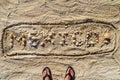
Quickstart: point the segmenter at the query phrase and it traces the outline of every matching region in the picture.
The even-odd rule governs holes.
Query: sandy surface
[[[39,80],[41,79],[41,75],[42,69],[46,66],[50,67],[53,75],[54,80],[63,80],[67,66],[70,65],[75,69],[76,75],[76,80],[120,80],[120,43],[119,45],[120,39],[119,40],[120,34],[120,26],[119,28],[120,22],[120,1],[118,0],[0,0],[0,27],[1,25],[0,31],[1,35],[0,36],[1,42],[0,40],[1,45],[0,50],[0,80]],[[24,48],[17,43],[19,42],[15,42],[14,46],[15,45],[12,49],[8,49],[10,40],[9,35],[5,36],[5,32],[9,33],[11,31],[15,32],[19,37],[20,32],[25,32],[26,36],[28,36],[28,34],[32,29],[36,29],[39,31],[48,32],[47,35],[51,32],[55,32],[57,35],[59,31],[62,32],[67,31],[71,34],[70,32],[77,30],[81,30],[84,32],[81,36],[82,40],[85,41],[85,37],[86,33],[90,29],[99,33],[100,40],[99,44],[95,45],[95,47],[89,48],[85,47],[86,43],[81,46],[73,46],[71,43],[71,38],[68,37],[67,40],[68,44],[62,47],[58,45],[58,43],[61,38],[57,36],[55,38],[55,45],[47,44],[47,47],[39,47],[38,49],[32,48],[28,45]],[[109,31],[111,36],[111,41],[108,45],[100,47],[101,46],[98,46],[102,44],[103,36],[102,36],[106,29],[107,29],[111,30]],[[79,36],[77,36],[77,39],[79,39]],[[66,28],[66,24],[67,26],[69,28]],[[50,32],[49,31],[51,28]],[[8,50],[5,49],[7,48]]]

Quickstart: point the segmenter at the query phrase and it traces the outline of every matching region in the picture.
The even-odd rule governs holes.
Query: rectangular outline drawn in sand
[[[55,23],[44,23],[38,22],[32,23],[22,22],[10,25],[5,28],[4,29],[2,35],[2,41],[1,45],[2,49],[2,53],[6,56],[24,55],[28,55],[47,56],[81,56],[91,54],[103,53],[112,52],[116,49],[116,41],[117,37],[116,30],[117,30],[115,26],[110,23],[102,21],[99,21],[91,19],[85,19],[81,21],[70,21]],[[26,30],[30,29],[29,30],[29,31]],[[21,34],[24,33],[26,34]]]

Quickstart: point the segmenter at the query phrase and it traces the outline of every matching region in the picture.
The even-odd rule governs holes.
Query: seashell
[[[79,46],[79,42],[75,42],[77,43],[74,45]]]
[[[28,33],[28,37],[27,35],[28,39],[32,39],[30,38],[32,37],[30,33]]]
[[[54,46],[55,41],[53,40],[51,42]]]
[[[39,44],[43,47],[46,45],[44,44],[46,43],[42,42]]]
[[[76,43],[76,40],[72,40],[72,42],[75,46]]]
[[[91,41],[87,43],[87,47],[94,47],[95,43],[94,41]]]
[[[72,40],[72,43],[76,43],[76,40]]]
[[[104,39],[110,39],[110,35],[107,31],[105,34],[104,32]]]
[[[35,35],[39,32],[36,30],[34,30],[30,32],[31,35]]]
[[[111,42],[108,40],[104,40],[105,45],[106,44],[109,44]]]
[[[54,34],[50,33],[47,35],[51,36]]]
[[[78,35],[79,33],[79,31],[77,31],[73,34]]]
[[[31,44],[33,42],[30,40],[28,40],[28,44]]]
[[[21,41],[24,37],[25,39],[25,35],[24,34],[20,34],[22,35],[16,39],[18,42]]]
[[[62,38],[62,41],[65,41],[65,38]]]
[[[59,44],[63,46],[65,44],[63,42],[59,42]]]
[[[66,32],[62,33],[66,36],[68,35],[68,32]]]
[[[23,32],[20,37],[21,38],[25,38],[25,34]]]
[[[67,24],[65,27],[66,28],[68,28]]]
[[[51,38],[49,37],[47,38],[45,38],[46,43],[47,42],[51,42]]]
[[[95,42],[99,43],[99,34],[95,34],[96,38]]]
[[[12,48],[13,47],[13,43],[10,43],[10,47]]]
[[[108,29],[104,34],[104,42],[105,44],[109,44],[111,39],[110,40],[110,35],[108,31]]]
[[[15,37],[13,33],[11,32],[9,35],[9,36],[11,39]]]
[[[62,36],[62,33],[60,32],[57,34],[60,36]]]
[[[76,36],[74,35],[72,35],[72,40],[76,40]]]
[[[22,38],[20,37],[16,39],[18,42],[21,41]]]
[[[95,42],[94,41],[90,41],[89,44],[95,44]]]
[[[21,45],[25,47],[26,45],[26,41],[22,41]]]
[[[37,43],[33,42],[32,45],[32,47],[36,47],[37,45]]]
[[[51,32],[48,36],[49,38],[53,38],[53,34]]]
[[[90,34],[86,34],[86,40],[89,40],[91,38]]]
[[[26,39],[24,38],[22,38],[22,41],[26,41]]]
[[[38,40],[40,38],[38,37],[34,37],[34,36],[30,38],[33,40]]]
[[[99,39],[96,39],[95,42],[99,43]]]

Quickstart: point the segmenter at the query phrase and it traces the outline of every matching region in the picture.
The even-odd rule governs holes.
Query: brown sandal
[[[70,80],[75,80],[75,72],[74,69],[71,66],[68,66],[67,70],[66,70],[65,79],[68,76],[70,77]],[[68,72],[68,69],[71,69],[73,72],[74,75],[73,76],[71,75],[70,71]],[[67,72],[68,72],[68,73]]]
[[[42,75],[44,71],[48,69],[48,70],[50,74],[47,73],[47,70],[45,76],[43,76],[43,80],[45,80],[46,77],[49,77],[50,80],[52,80],[52,76],[51,71],[49,67],[45,67],[42,72]]]

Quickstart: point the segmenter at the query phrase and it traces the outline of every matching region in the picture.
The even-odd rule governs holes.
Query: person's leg
[[[75,80],[75,73],[74,69],[70,66],[69,66],[66,71],[65,77],[64,80]]]
[[[52,80],[52,76],[50,68],[46,67],[45,67],[42,72],[42,76],[43,80]]]

